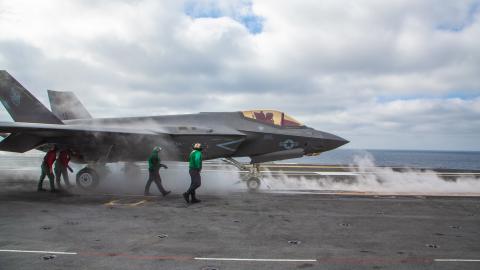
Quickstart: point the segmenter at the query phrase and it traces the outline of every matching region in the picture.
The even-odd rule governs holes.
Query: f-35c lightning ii
[[[71,149],[75,154],[71,161],[88,165],[77,173],[77,185],[85,189],[95,188],[100,180],[102,164],[116,162],[129,162],[144,161],[154,146],[160,145],[164,149],[162,158],[166,160],[185,161],[191,151],[191,145],[199,141],[204,147],[204,159],[212,159],[223,158],[239,168],[247,169],[247,167],[235,160],[236,157],[250,157],[252,166],[248,166],[249,173],[245,180],[249,189],[257,189],[260,185],[259,163],[301,157],[305,155],[314,155],[340,147],[349,142],[338,136],[308,127],[284,113],[276,110],[254,110],[231,112],[205,112],[194,114],[117,118],[93,118],[72,92],[48,91],[52,111],[49,110],[6,71],[0,71],[0,100],[15,122],[0,122],[0,132],[9,134],[0,144],[0,150],[20,153],[35,149],[44,149],[53,145],[63,148]]]

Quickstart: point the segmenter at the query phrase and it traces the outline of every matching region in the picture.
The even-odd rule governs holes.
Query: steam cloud
[[[350,171],[341,176],[321,176],[310,178],[289,175],[284,173],[265,172],[260,191],[284,191],[289,192],[300,191],[327,192],[334,191],[357,192],[370,192],[382,194],[437,194],[450,195],[454,194],[471,195],[480,195],[480,178],[468,177],[458,177],[445,180],[437,173],[433,171],[408,168],[398,171],[388,167],[376,167],[373,157],[368,154],[354,157],[354,162],[350,166]],[[0,151],[0,156],[2,172],[0,178],[2,182],[9,182],[7,189],[23,189],[28,190],[36,185],[40,172],[40,166],[43,153],[35,151],[24,154],[4,153]],[[246,187],[238,170],[232,166],[215,163],[206,165],[202,173],[202,187],[198,190],[199,194],[225,194],[245,191]],[[125,173],[123,163],[108,164],[111,173],[101,181],[98,192],[142,195],[148,177],[145,163],[136,163],[140,172],[136,174]],[[168,162],[169,169],[160,171],[164,187],[176,194],[181,194],[188,188],[190,181],[187,164],[182,162]],[[149,191],[153,194],[160,194],[153,182]],[[76,173],[83,165],[71,164]],[[75,184],[75,174],[70,174],[70,183]],[[44,181],[46,186],[48,181]],[[25,182],[30,184],[25,186]]]
[[[245,184],[240,182],[240,175],[236,169],[226,165],[218,165],[213,169],[206,167],[202,172],[202,185],[198,190],[199,194],[219,195],[239,191],[245,189]],[[111,172],[107,178],[102,181],[99,187],[99,191],[128,194],[143,194],[145,185],[148,177],[148,172],[145,163],[139,163],[140,174],[127,175],[124,171],[123,164],[117,163],[108,165]],[[166,190],[170,190],[175,194],[180,194],[186,191],[190,185],[190,177],[188,171],[188,164],[180,162],[167,162],[169,169],[161,169],[160,173],[163,185]],[[152,194],[160,194],[154,182],[149,189]]]
[[[377,167],[372,156],[368,154],[361,156],[355,156],[354,163],[350,165],[352,176],[340,176],[320,178],[315,180],[298,177],[294,178],[285,174],[279,176],[270,174],[264,180],[271,189],[288,190],[334,191],[370,192],[379,193],[430,194],[480,194],[480,180],[473,177],[457,177],[453,179],[446,180],[441,178],[436,172],[429,170],[422,170],[422,171],[406,168],[401,171],[396,171],[389,167]]]

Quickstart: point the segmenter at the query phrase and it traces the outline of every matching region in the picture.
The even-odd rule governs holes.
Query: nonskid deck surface
[[[480,197],[474,197],[478,190],[458,194],[454,192],[427,194],[423,189],[416,192],[327,189],[326,181],[348,187],[358,181],[357,176],[336,174],[328,177],[318,174],[311,178],[297,175],[303,172],[335,172],[336,167],[309,166],[309,170],[287,164],[283,167],[298,174],[281,173],[279,168],[269,167],[279,175],[271,173],[259,192],[247,192],[244,183],[238,183],[240,178],[237,170],[222,165],[206,164],[203,174],[203,185],[198,192],[203,203],[188,206],[180,195],[188,185],[188,174],[184,165],[180,164],[161,172],[165,186],[174,192],[167,197],[142,195],[145,182],[145,174],[137,179],[120,179],[122,174],[115,174],[94,192],[86,192],[74,189],[72,193],[35,193],[37,172],[33,169],[29,179],[5,179],[0,181],[0,269],[222,269],[480,269]],[[439,180],[449,184],[456,184],[450,180]],[[153,194],[157,192],[152,185]]]
[[[167,197],[113,194],[88,194],[82,195],[39,193],[23,189],[11,190],[1,188],[0,195],[0,261],[1,269],[175,269],[423,269],[479,269],[480,249],[480,199],[473,197],[422,197],[362,196],[323,194],[285,194],[240,192],[214,195],[202,195],[203,203],[188,206],[177,193]]]

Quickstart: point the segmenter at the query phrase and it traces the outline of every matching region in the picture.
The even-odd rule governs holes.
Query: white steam
[[[377,167],[372,156],[365,154],[361,156],[356,156],[348,171],[337,175],[324,176],[317,174],[310,176],[303,176],[288,174],[280,172],[265,172],[260,190],[267,191],[279,191],[292,192],[296,191],[331,192],[369,192],[383,194],[411,194],[476,195],[480,195],[480,177],[467,176],[463,177],[459,176],[446,180],[440,175],[434,171],[405,168],[399,171],[389,167]],[[34,188],[40,174],[40,164],[44,153],[33,151],[26,154],[0,153],[0,182],[9,183],[7,187],[13,189],[22,187],[22,183],[30,183],[21,189]],[[227,194],[233,192],[242,192],[246,190],[246,184],[241,179],[240,173],[235,167],[215,162],[205,162],[202,174],[202,185],[198,190],[198,194]],[[110,174],[102,180],[95,193],[100,192],[122,194],[143,194],[148,175],[145,162],[136,163],[139,167],[139,173],[135,174],[124,173],[124,163],[109,164]],[[172,191],[173,194],[180,194],[186,191],[190,184],[190,177],[188,171],[188,164],[184,162],[168,162],[169,169],[160,171],[164,188]],[[153,194],[160,194],[155,184],[153,182],[149,190]],[[75,173],[83,167],[82,165],[72,164]],[[75,184],[75,174],[70,173],[70,183]],[[48,180],[43,183],[48,189]]]
[[[384,193],[393,194],[395,193],[408,194],[480,194],[480,180],[473,177],[457,177],[447,180],[443,179],[440,175],[433,171],[429,170],[424,170],[420,171],[409,168],[405,168],[401,171],[397,171],[389,167],[377,167],[372,156],[368,155],[354,157],[354,164],[350,164],[350,172],[345,173],[344,175],[319,177],[312,179],[290,176],[285,174],[277,175],[270,174],[265,177],[265,182],[264,189],[279,190],[339,191]]]
[[[120,163],[108,165],[111,172],[100,184],[98,191],[105,192],[128,194],[143,194],[148,177],[148,171],[145,163],[137,163],[140,169],[140,173],[129,176],[124,170],[124,164]],[[231,166],[219,164],[213,168],[207,165],[201,173],[202,181],[202,186],[197,190],[198,194],[208,194],[212,195],[219,194],[226,194],[244,189],[245,184],[240,182],[239,172]],[[168,169],[161,169],[160,174],[163,186],[166,190],[170,190],[174,194],[180,194],[186,191],[190,185],[190,178],[188,164],[184,162],[167,162]],[[150,193],[156,195],[161,194],[153,181],[150,187]]]

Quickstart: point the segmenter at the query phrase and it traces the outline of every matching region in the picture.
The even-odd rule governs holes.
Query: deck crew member
[[[45,189],[43,189],[43,181],[46,175],[49,179],[50,187],[50,192],[55,192],[54,179],[53,171],[52,170],[52,166],[56,158],[57,147],[54,145],[47,153],[44,157],[41,167],[41,174],[38,185],[37,191],[45,191]]]
[[[144,195],[146,196],[151,194],[149,192],[152,181],[154,181],[157,186],[157,187],[162,194],[164,196],[168,195],[171,191],[169,191],[165,190],[162,184],[162,181],[159,173],[159,169],[162,167],[166,169],[168,169],[167,165],[161,164],[161,160],[159,156],[160,151],[162,150],[161,147],[156,147],[155,146],[148,160],[148,166],[149,176],[145,188]]]
[[[71,151],[67,149],[65,149],[61,151],[60,152],[56,161],[55,160],[54,168],[55,178],[57,186],[58,189],[62,189],[61,182],[62,175],[65,182],[65,184],[67,189],[71,188],[71,185],[69,181],[69,177],[67,169],[71,172],[73,172],[73,170],[68,165],[71,158]]]
[[[197,203],[202,202],[196,198],[196,189],[201,186],[201,177],[200,173],[202,168],[202,145],[199,143],[195,143],[193,149],[194,150],[190,153],[189,160],[189,173],[191,177],[191,184],[187,192],[183,194],[184,199],[189,203]],[[191,200],[190,198],[191,195]]]

